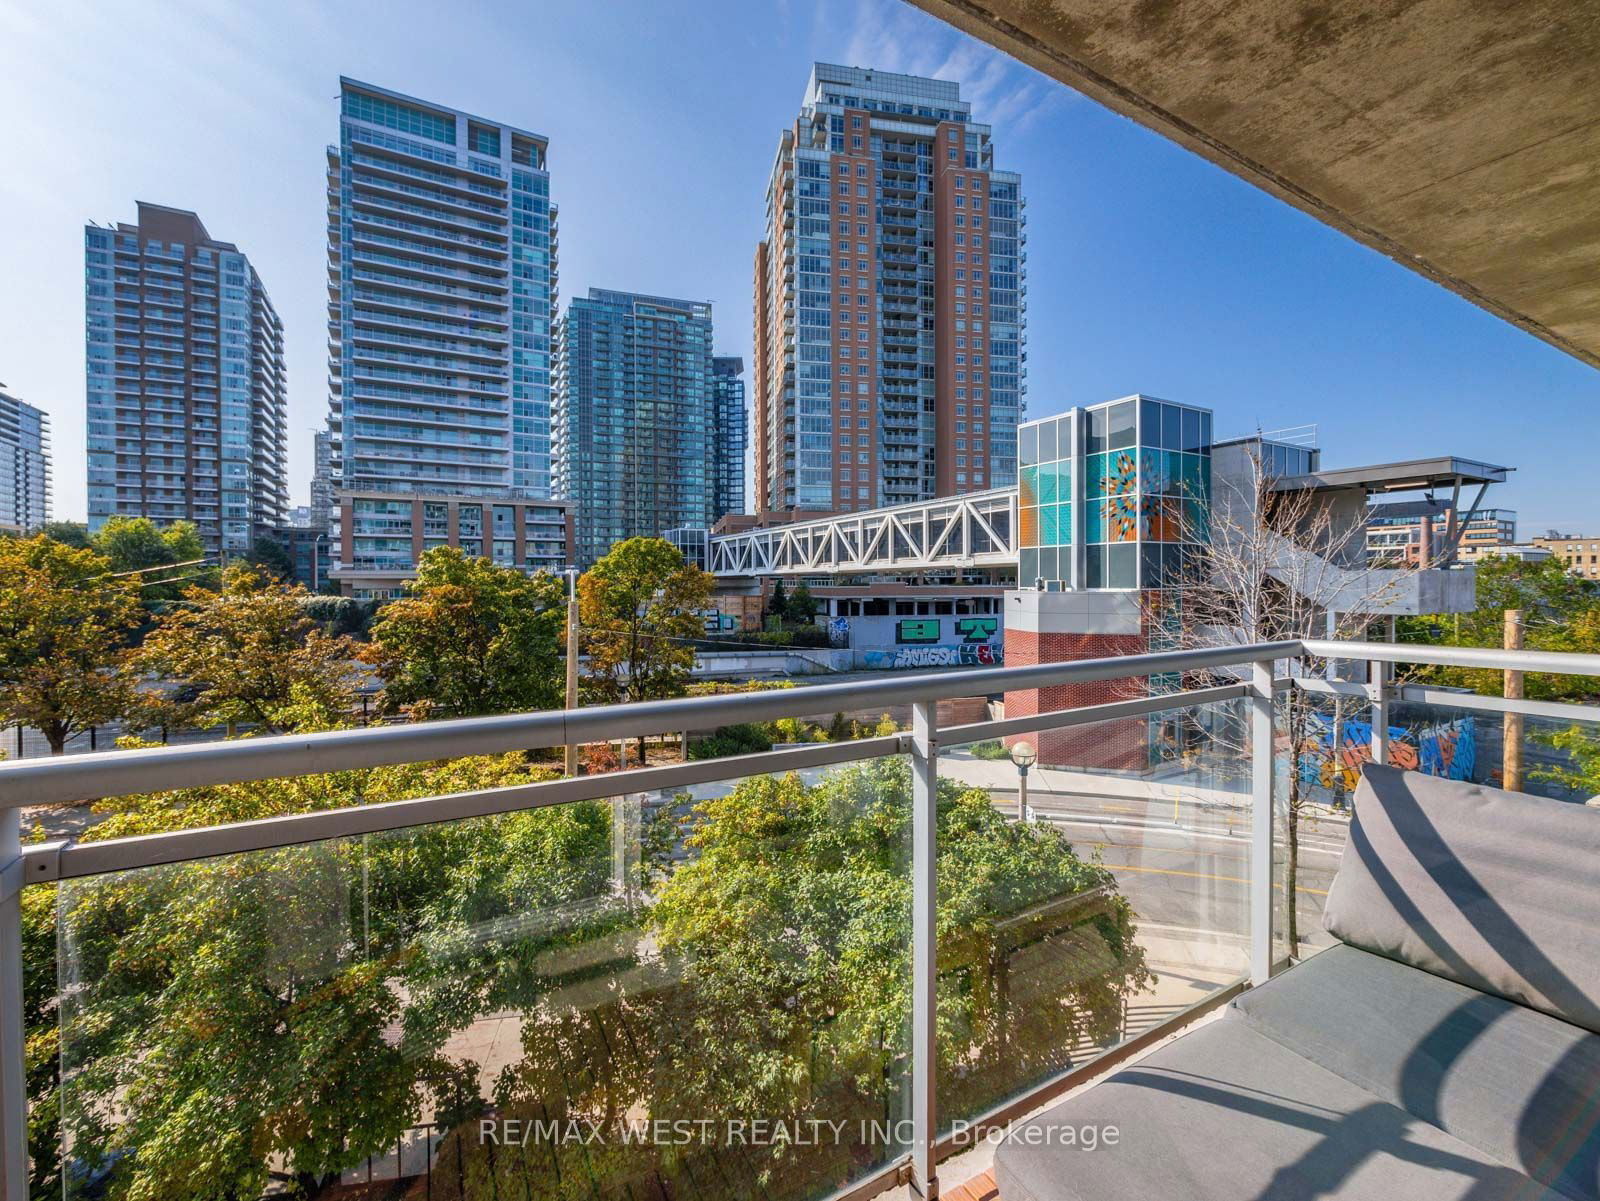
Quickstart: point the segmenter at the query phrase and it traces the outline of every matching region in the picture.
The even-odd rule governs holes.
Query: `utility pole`
[[[566,644],[565,708],[571,710],[577,708],[577,684],[579,619],[577,586],[578,572],[574,566],[564,570],[568,585]],[[574,777],[578,774],[577,745],[569,742],[565,747],[564,770],[567,777]]]
[[[1503,720],[1503,788],[1509,791],[1521,791],[1523,782],[1523,747],[1524,719],[1522,714],[1506,711]],[[1524,645],[1524,626],[1522,610],[1509,609],[1504,612],[1504,648],[1508,650],[1522,650]],[[1504,697],[1508,700],[1521,700],[1524,696],[1524,672],[1508,669],[1504,673]]]

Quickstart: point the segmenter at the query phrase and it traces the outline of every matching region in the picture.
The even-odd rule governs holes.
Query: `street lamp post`
[[[1033,820],[1028,804],[1027,781],[1028,770],[1037,760],[1037,751],[1033,744],[1025,741],[1019,741],[1010,748],[1010,758],[1017,768],[1019,776],[1019,822],[1029,822]]]

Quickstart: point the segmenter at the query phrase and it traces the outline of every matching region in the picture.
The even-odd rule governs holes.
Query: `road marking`
[[[1162,874],[1220,881],[1247,885],[1251,882],[1247,879],[1176,869],[1129,865],[1101,864],[1111,871],[1129,871]],[[1325,896],[1329,895],[1326,890],[1304,887],[1298,887],[1295,892]],[[1273,889],[1281,891],[1283,886],[1274,882]]]

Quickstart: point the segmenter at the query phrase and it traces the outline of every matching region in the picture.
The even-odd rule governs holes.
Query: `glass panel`
[[[1053,503],[1058,499],[1057,484],[1058,464],[1050,464],[1040,469],[1038,480],[1038,499],[1041,504],[1048,504]]]
[[[1248,968],[1248,710],[1240,700],[1143,717],[1064,728],[939,749],[941,922],[938,981],[941,1043],[938,1088],[941,1127],[969,1121],[1194,1005],[1243,976]],[[1039,761],[1026,772],[1029,821],[1018,822],[1021,776],[1009,753],[1018,742],[1033,747]],[[1128,681],[1130,695],[1144,689]]]
[[[1135,403],[1130,401],[1111,406],[1109,412],[1108,449],[1120,449],[1134,447],[1136,440],[1136,419],[1137,415]]]
[[[1137,587],[1137,547],[1132,544],[1116,544],[1108,548],[1107,587],[1115,589],[1132,589]]]
[[[1085,541],[1089,543],[1102,543],[1106,541],[1106,503],[1101,500],[1087,503],[1085,507]]]
[[[1024,589],[1030,589],[1034,587],[1039,575],[1039,551],[1035,549],[1024,549],[1019,551],[1018,587]]]
[[[1104,452],[1107,448],[1107,410],[1103,407],[1086,410],[1087,427],[1085,453],[1090,455]]]
[[[1180,450],[1182,443],[1182,408],[1166,404],[1163,408],[1163,426],[1160,445],[1169,450]]]
[[[260,1197],[272,1179],[300,1178],[316,1191],[377,1179],[409,1198],[822,1197],[904,1154],[909,1087],[910,769],[903,756],[785,776],[764,776],[130,872],[59,885],[62,1057],[69,1196],[196,1197]]]
[[[1200,430],[1201,430],[1200,413],[1193,409],[1182,409],[1182,444],[1181,449],[1187,452],[1198,453],[1201,445]]]
[[[1057,458],[1068,459],[1073,455],[1074,433],[1074,418],[1068,414],[1056,419],[1057,437]]]
[[[1140,425],[1138,444],[1142,446],[1157,447],[1161,446],[1161,430],[1162,426],[1161,411],[1162,406],[1154,400],[1144,399],[1140,401]]]
[[[1038,463],[1038,431],[1036,425],[1026,425],[1019,429],[1018,433],[1019,455],[1019,463],[1024,464]]]
[[[1061,545],[1069,545],[1073,543],[1074,537],[1072,522],[1072,505],[1064,503],[1058,506],[1058,540]]]
[[[1090,545],[1085,548],[1085,588],[1098,589],[1106,587],[1105,579],[1107,546],[1102,545]]]
[[[1041,463],[1052,461],[1058,457],[1056,423],[1052,421],[1045,421],[1039,425],[1039,459]]]
[[[1019,545],[1023,547],[1036,547],[1040,544],[1039,539],[1039,511],[1037,507],[1028,506],[1019,509]]]
[[[1036,504],[1039,498],[1039,473],[1040,469],[1036,466],[1029,466],[1021,469],[1019,476],[1019,505],[1028,506]]]
[[[1048,583],[1060,581],[1062,577],[1060,566],[1060,552],[1052,547],[1040,551],[1040,560],[1039,573]]]

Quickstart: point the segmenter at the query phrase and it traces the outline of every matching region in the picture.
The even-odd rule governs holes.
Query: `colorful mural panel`
[[[1415,729],[1390,727],[1388,761],[1399,768],[1455,780],[1472,781],[1476,763],[1473,719],[1465,717]],[[1303,782],[1351,792],[1357,787],[1361,765],[1371,761],[1372,728],[1369,722],[1339,721],[1336,749],[1333,723],[1325,720],[1300,749],[1298,771]]]

